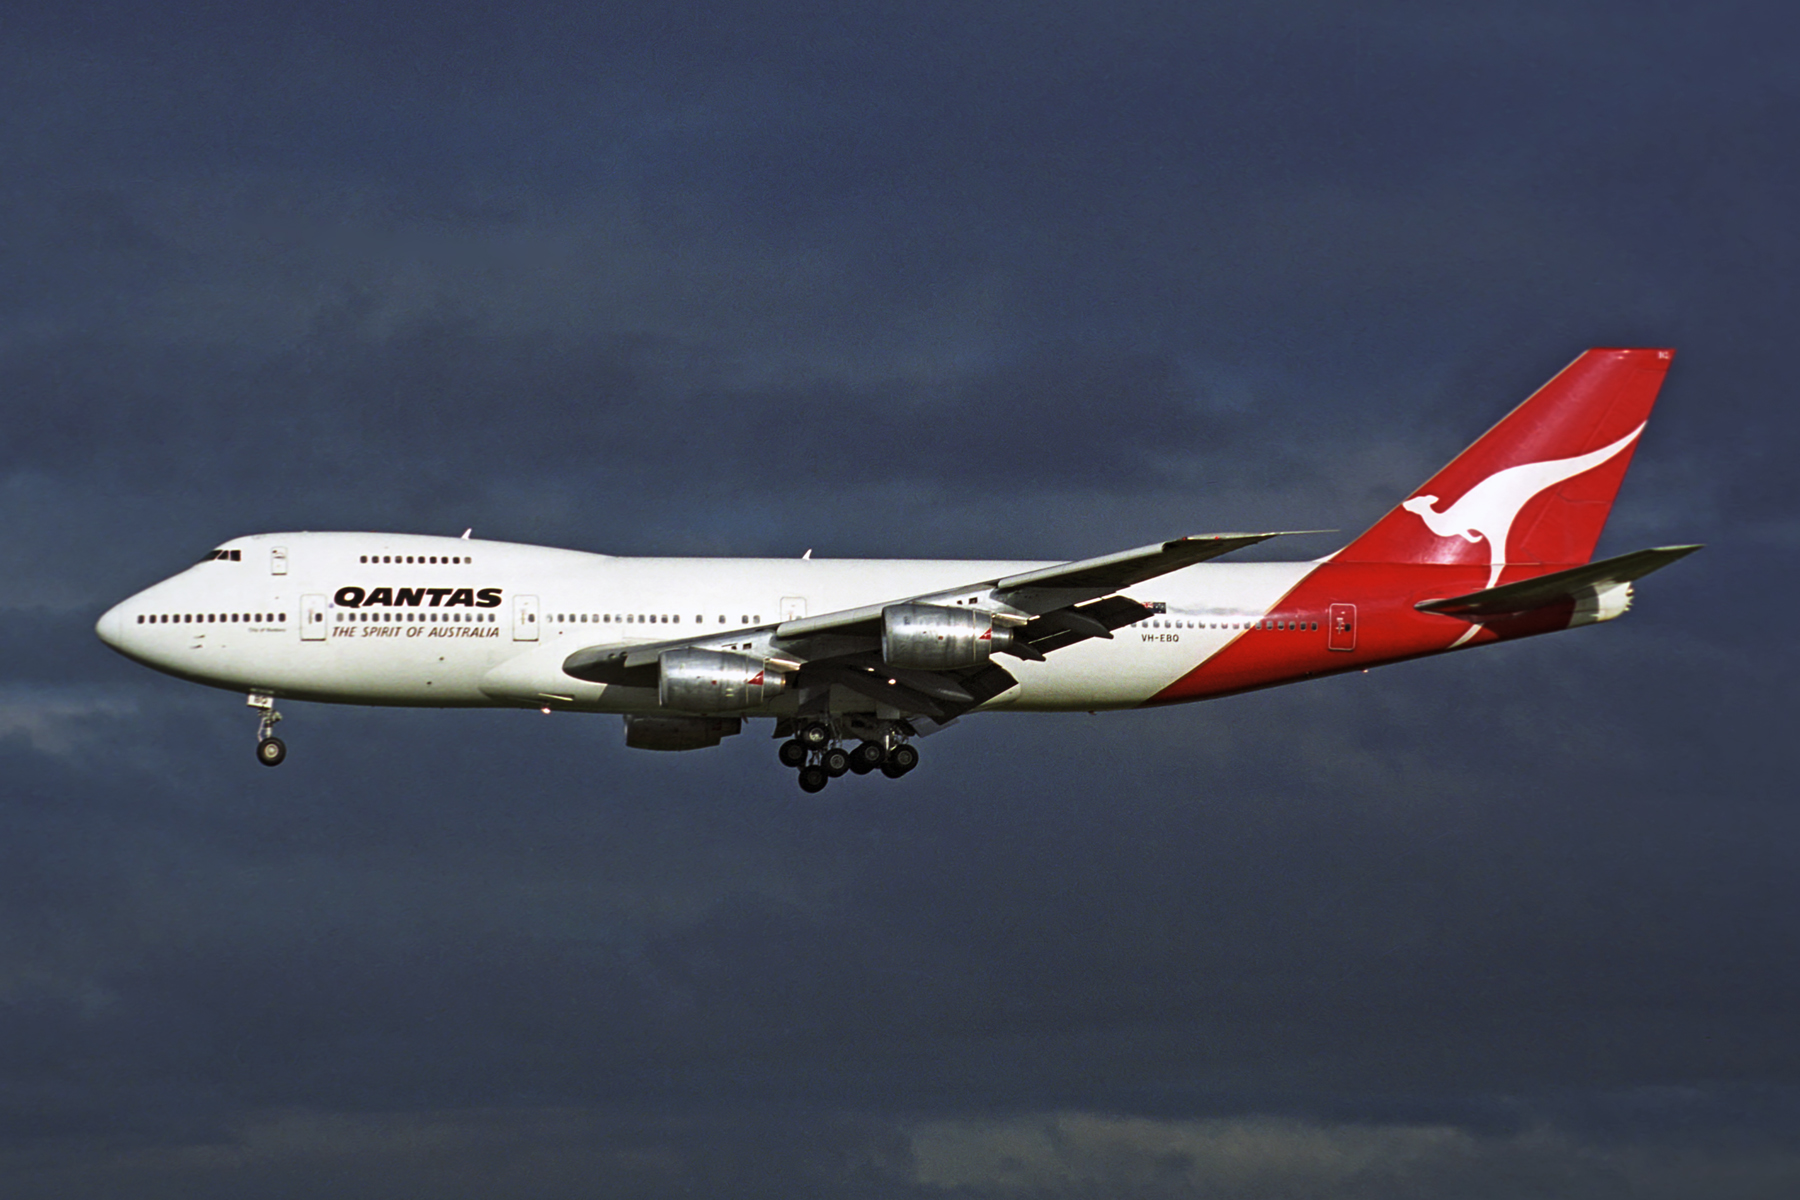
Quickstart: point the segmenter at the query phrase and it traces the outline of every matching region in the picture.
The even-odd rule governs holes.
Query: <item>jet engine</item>
[[[680,648],[663,652],[659,657],[658,697],[661,707],[690,712],[718,712],[756,708],[787,690],[787,677],[757,658],[746,655],[693,648]]]
[[[908,603],[886,606],[882,614],[882,658],[889,666],[922,670],[947,670],[986,664],[993,652],[1006,649],[1012,643],[1009,631],[994,628],[991,614],[978,609]]]
[[[682,751],[717,746],[723,737],[735,735],[741,731],[742,721],[736,717],[702,717],[626,715],[624,719],[626,745],[632,748],[662,751]]]

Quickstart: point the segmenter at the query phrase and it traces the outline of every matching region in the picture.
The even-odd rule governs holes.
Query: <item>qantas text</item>
[[[339,607],[356,608],[368,606],[457,607],[496,608],[502,604],[502,589],[491,587],[478,589],[437,587],[425,588],[402,588],[379,587],[369,590],[354,586],[344,586],[335,591],[334,601]]]

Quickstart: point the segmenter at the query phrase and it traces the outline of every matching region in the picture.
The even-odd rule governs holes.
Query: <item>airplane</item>
[[[1193,702],[1612,620],[1629,609],[1635,581],[1701,547],[1666,545],[1593,562],[1594,548],[1674,355],[1668,348],[1589,349],[1369,529],[1336,552],[1311,561],[1223,563],[1213,560],[1287,532],[1196,534],[1078,561],[753,559],[631,558],[461,537],[348,531],[257,534],[229,539],[191,567],[113,606],[96,622],[99,638],[126,657],[184,680],[245,693],[259,716],[256,759],[271,768],[286,759],[275,699],[386,706],[529,708],[622,715],[627,747],[678,752],[715,746],[754,719],[772,719],[779,759],[811,794],[847,773],[904,776],[920,762],[915,741],[972,712],[1100,711]]]

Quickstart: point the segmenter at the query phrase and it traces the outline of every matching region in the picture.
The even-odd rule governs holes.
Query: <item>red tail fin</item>
[[[1586,563],[1591,555],[1674,354],[1668,349],[1591,349],[1582,355],[1333,559],[1337,561],[1436,563],[1490,565],[1490,586],[1495,586],[1505,565]]]

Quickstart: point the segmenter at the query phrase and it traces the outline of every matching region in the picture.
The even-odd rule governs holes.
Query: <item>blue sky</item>
[[[0,520],[0,1173],[15,1196],[1431,1196],[1775,1196],[1800,1186],[1791,723],[1796,656],[1783,624],[1799,533],[1789,352],[1800,266],[1800,87],[1780,6],[1548,4],[1487,8],[1275,5],[495,6],[426,14],[345,6],[77,6],[11,18],[0,56]],[[936,739],[906,784],[801,796],[755,737],[684,757],[627,752],[612,719],[287,707],[288,765],[258,769],[241,702],[146,673],[92,639],[99,611],[236,533],[378,527],[532,541],[614,553],[1074,557],[1208,529],[1363,527],[1584,347],[1672,344],[1680,353],[1600,551],[1701,540],[1708,550],[1645,583],[1628,619],[1584,632],[1174,711],[969,719]]]

